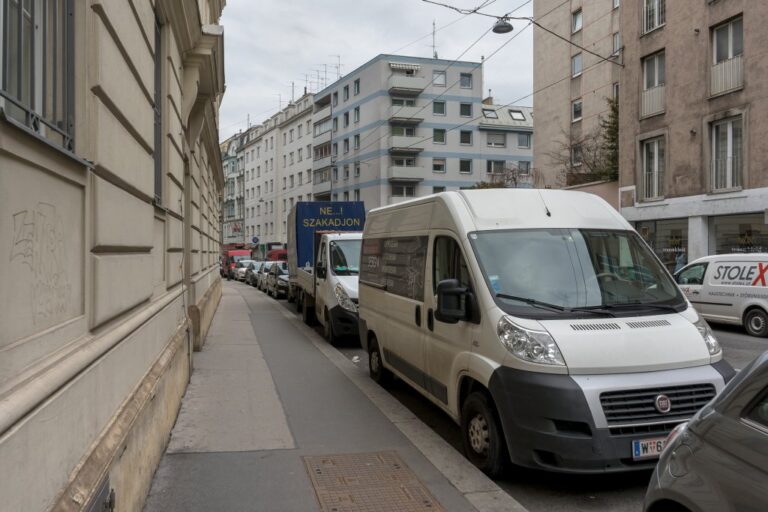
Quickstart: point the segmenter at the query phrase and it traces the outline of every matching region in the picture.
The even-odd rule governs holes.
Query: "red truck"
[[[237,249],[226,251],[223,261],[223,276],[231,280],[234,276],[234,269],[237,262],[241,260],[251,259],[251,251],[247,249]]]

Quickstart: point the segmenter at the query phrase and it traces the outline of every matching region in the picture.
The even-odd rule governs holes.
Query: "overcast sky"
[[[491,32],[480,38],[495,23],[493,19],[477,15],[464,16],[448,9],[418,0],[227,0],[221,21],[225,31],[225,59],[226,89],[220,113],[220,136],[222,140],[246,128],[249,114],[251,125],[260,123],[278,110],[281,99],[283,108],[291,97],[291,82],[295,82],[295,94],[297,98],[303,93],[307,73],[312,77],[311,91],[316,91],[317,70],[324,76],[327,63],[329,84],[336,79],[337,54],[341,56],[342,74],[346,74],[381,53],[431,57],[431,33],[433,19],[437,25],[436,44],[440,59],[456,60],[474,41],[480,40],[461,59],[478,62],[485,55],[483,96],[490,88],[496,103],[505,104],[532,93],[532,28],[523,21],[514,22],[515,29],[511,34],[499,35]],[[521,6],[514,16],[532,16],[532,2],[524,0],[494,0],[485,10],[491,14],[503,14]],[[468,8],[478,6],[483,0],[445,0],[453,5]],[[517,37],[492,56],[488,57],[513,36]],[[516,103],[531,106],[532,98],[528,97]]]

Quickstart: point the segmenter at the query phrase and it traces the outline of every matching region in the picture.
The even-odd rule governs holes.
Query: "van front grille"
[[[631,424],[639,424],[689,418],[712,399],[715,395],[715,387],[711,384],[695,384],[689,385],[603,392],[600,397],[602,407],[609,426]],[[666,413],[660,412],[656,407],[656,398],[660,395],[665,395],[669,398],[671,409]]]

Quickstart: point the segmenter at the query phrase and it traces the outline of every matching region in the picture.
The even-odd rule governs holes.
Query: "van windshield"
[[[498,304],[509,313],[524,316],[572,315],[579,311],[592,311],[610,314],[640,314],[643,309],[650,314],[665,310],[682,311],[688,306],[666,271],[636,233],[629,231],[562,229],[512,230],[470,233],[470,239],[490,290],[495,296]]]
[[[362,240],[359,239],[355,240],[341,240],[331,242],[329,246],[331,267],[332,271],[335,275],[344,276],[357,275],[359,272],[359,260]]]

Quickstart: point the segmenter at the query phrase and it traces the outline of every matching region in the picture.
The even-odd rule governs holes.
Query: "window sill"
[[[720,92],[719,92],[715,94],[710,94],[707,99],[711,100],[716,99],[733,93],[742,91],[744,88],[744,84],[740,85],[740,86]]]
[[[573,79],[575,79],[581,77],[582,73],[583,72],[578,72],[580,73],[574,74],[570,77]]]
[[[666,109],[662,110],[662,111],[654,113],[639,117],[639,121],[642,121],[654,118],[655,117],[662,116],[666,114]]]
[[[644,198],[641,202],[636,204],[636,207],[640,208],[644,208],[658,206],[664,206],[668,204],[665,197],[659,197],[657,198]]]
[[[583,118],[579,117],[581,118],[574,119],[572,120],[572,124],[575,124],[581,122]]]
[[[742,195],[743,189],[742,187],[736,187],[732,188],[713,190],[707,193],[707,197],[702,200],[709,201],[727,199],[732,199],[743,198],[747,196],[743,194]]]
[[[665,27],[665,23],[663,23],[645,32],[641,33],[640,38],[641,36],[641,38],[660,30],[664,28]]]

